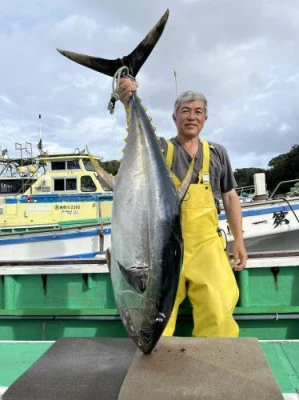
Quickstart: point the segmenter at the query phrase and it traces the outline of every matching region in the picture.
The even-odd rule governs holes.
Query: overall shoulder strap
[[[203,159],[202,168],[199,172],[199,182],[208,182],[210,181],[209,177],[210,161],[210,149],[209,144],[206,140],[202,140],[203,152]]]
[[[175,148],[171,140],[167,140],[167,146],[168,144],[166,158],[166,162],[171,174],[171,176],[176,186],[179,186],[181,182],[180,182],[179,178],[175,175],[171,169],[173,161]]]
[[[174,154],[174,146],[171,140],[167,140],[167,147],[166,162],[169,168],[170,170],[172,165]]]

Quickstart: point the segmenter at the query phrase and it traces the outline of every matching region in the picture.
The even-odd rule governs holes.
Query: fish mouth
[[[160,312],[157,315],[154,323],[150,330],[140,329],[139,336],[140,337],[134,339],[137,340],[137,344],[144,354],[150,354],[156,345],[160,338],[165,328],[167,321],[166,315],[164,313]]]
[[[120,309],[121,314],[124,325],[127,330],[128,334],[131,338],[136,344],[139,349],[145,354],[150,354],[158,342],[166,326],[168,319],[166,315],[161,311],[156,313],[156,316],[151,319],[144,319],[139,328],[137,330],[134,326],[131,313],[129,311],[128,305],[125,296],[121,295],[121,300],[120,304],[122,305]]]
[[[153,323],[151,324],[145,324],[137,330],[135,328],[130,313],[126,310],[121,310],[121,312],[125,328],[126,328],[128,333],[131,338],[136,344],[139,349],[145,354],[150,354],[158,342],[165,328],[167,321],[166,316],[162,313],[158,313]],[[125,299],[122,299],[122,300],[125,305]]]
[[[60,49],[57,48],[57,51],[71,60],[96,71],[107,75],[113,77],[117,70],[123,66],[127,66],[131,75],[135,77],[157,43],[161,36],[169,16],[169,10],[167,9],[166,11],[157,23],[133,51],[129,55],[112,60],[82,54]]]

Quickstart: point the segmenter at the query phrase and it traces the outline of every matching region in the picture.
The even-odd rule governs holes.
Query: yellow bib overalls
[[[175,302],[171,317],[164,331],[163,336],[173,336],[179,307],[183,300],[188,296],[193,308],[193,315],[194,327],[192,335],[198,337],[237,337],[239,333],[238,325],[234,320],[232,314],[237,302],[239,294],[238,288],[227,254],[224,249],[223,242],[217,231],[218,225],[218,216],[211,187],[209,180],[210,150],[208,142],[202,140],[203,158],[203,166],[199,173],[199,181],[195,184],[190,184],[181,205],[182,225],[184,244],[184,259]],[[171,168],[174,152],[174,147],[171,141],[168,141],[168,149],[166,158],[167,164]],[[180,184],[179,180],[172,172],[172,177],[176,185]]]

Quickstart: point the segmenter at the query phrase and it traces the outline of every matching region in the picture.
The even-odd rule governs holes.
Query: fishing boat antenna
[[[174,74],[175,86],[176,98],[178,95],[178,91],[177,78],[177,74],[175,68],[174,69]]]
[[[37,147],[40,153],[41,156],[43,153],[42,135],[41,130],[41,120],[42,116],[40,112],[38,116],[39,120],[39,141]]]
[[[39,113],[39,139],[41,142],[41,113]]]

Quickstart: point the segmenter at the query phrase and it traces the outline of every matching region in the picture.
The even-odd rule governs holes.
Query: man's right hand
[[[129,103],[129,101],[133,94],[137,91],[138,85],[137,81],[132,80],[129,78],[121,78],[120,80],[118,92],[117,93],[121,102],[127,107]]]

